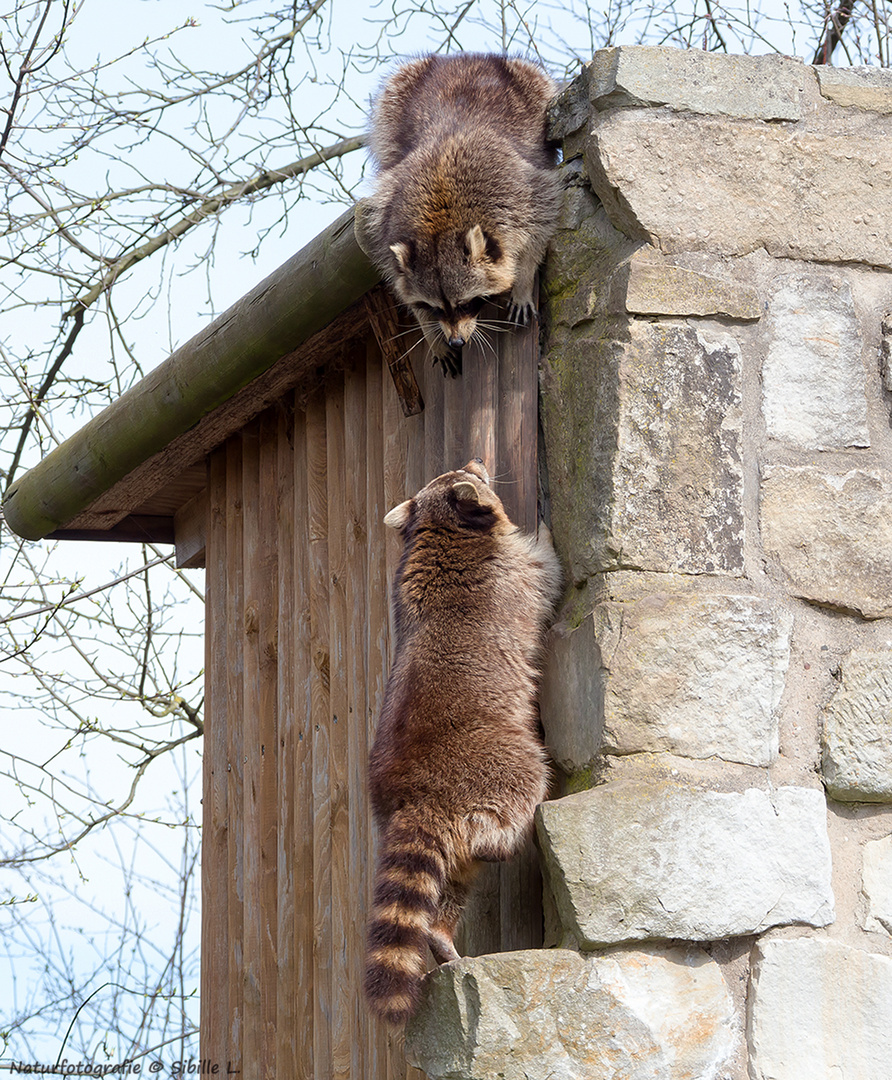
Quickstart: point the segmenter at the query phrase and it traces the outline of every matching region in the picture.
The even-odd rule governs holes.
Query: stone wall
[[[552,642],[541,710],[562,796],[540,807],[538,834],[548,881],[549,949],[461,960],[430,977],[422,1011],[408,1034],[409,1050],[432,1077],[519,1080],[888,1080],[892,1075],[892,84],[892,71],[813,68],[781,57],[746,58],[649,48],[605,49],[558,101],[553,122],[562,141],[569,194],[545,278],[548,324],[542,372],[542,407],[553,532],[571,584]]]

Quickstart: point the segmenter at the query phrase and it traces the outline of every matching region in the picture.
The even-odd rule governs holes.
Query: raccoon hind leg
[[[437,916],[430,927],[429,936],[429,946],[436,962],[440,965],[460,958],[454,944],[454,936],[480,864],[476,862],[463,870],[456,872],[447,882],[440,900]]]

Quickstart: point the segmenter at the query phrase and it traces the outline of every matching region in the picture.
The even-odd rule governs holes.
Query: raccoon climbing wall
[[[407,1042],[410,1054],[433,1078],[543,1077],[759,1080],[887,1079],[892,1073],[892,606],[892,363],[892,72],[810,67],[782,57],[733,57],[649,47],[603,50],[556,103],[553,131],[563,139],[567,199],[546,272],[548,339],[540,373],[554,538],[574,587],[554,634],[541,711],[549,745],[564,778],[564,796],[542,806],[537,826],[550,886],[550,948],[465,959],[435,973]]]

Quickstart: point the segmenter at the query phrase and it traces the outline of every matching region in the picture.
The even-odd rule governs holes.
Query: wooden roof
[[[100,539],[173,543],[176,516],[185,514],[206,487],[204,456],[287,391],[305,384],[309,389],[336,359],[342,343],[366,331],[375,308],[362,298],[380,279],[354,236],[354,210],[350,210],[138,383],[16,481],[3,498],[3,514],[10,528],[25,539]]]

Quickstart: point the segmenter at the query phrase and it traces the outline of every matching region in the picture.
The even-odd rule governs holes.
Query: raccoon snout
[[[451,349],[461,350],[466,343],[465,338],[459,335],[454,335],[448,338],[448,343]]]

